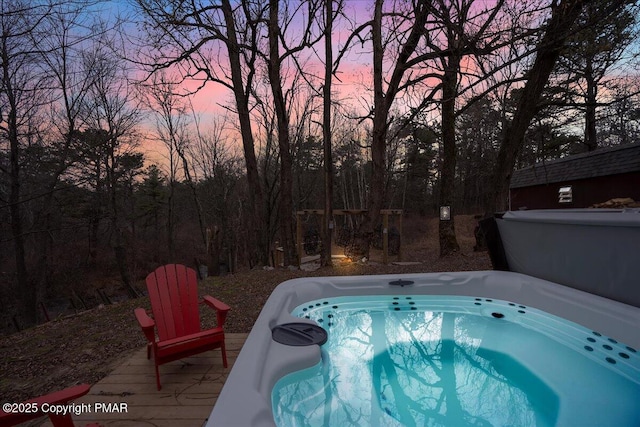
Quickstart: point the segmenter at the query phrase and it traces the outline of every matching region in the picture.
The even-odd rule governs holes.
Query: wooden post
[[[386,266],[388,263],[388,234],[389,218],[389,214],[384,212],[383,217],[383,227],[382,231],[383,235],[383,262]]]
[[[296,238],[298,258],[298,266],[301,266],[302,262],[303,247],[302,242],[302,231],[301,214],[297,212],[296,215]]]

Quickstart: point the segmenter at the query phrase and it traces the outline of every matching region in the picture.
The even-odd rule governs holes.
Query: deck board
[[[188,426],[200,427],[205,423],[248,334],[226,334],[227,355],[229,367],[224,369],[219,349],[160,366],[162,390],[158,391],[156,387],[155,374],[153,361],[146,359],[146,348],[141,348],[115,369],[111,374],[92,386],[90,393],[75,401],[76,406],[83,403],[91,405],[91,411],[73,417],[77,425],[96,422],[104,426],[120,427],[135,426]],[[104,404],[113,403],[126,403],[126,412],[96,412],[96,403]],[[51,426],[48,421],[43,426]]]

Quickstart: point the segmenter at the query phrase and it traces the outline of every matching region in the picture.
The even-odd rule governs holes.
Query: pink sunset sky
[[[352,42],[348,52],[342,59],[333,82],[334,99],[340,101],[346,110],[359,114],[366,114],[372,106],[373,93],[372,88],[372,55],[370,42],[361,43],[357,41]],[[229,89],[218,83],[208,81],[198,92],[191,97],[191,102],[203,128],[217,115],[227,115],[233,121],[233,115],[222,106],[233,106],[233,94]],[[373,1],[357,0],[345,0],[344,18],[336,22],[336,30],[332,35],[332,40],[335,60],[340,49],[344,46],[352,29],[372,18],[373,10]],[[316,89],[320,89],[323,76],[323,67],[324,43],[321,39],[314,48],[315,52],[309,49],[300,54],[299,61],[304,64],[305,72],[317,76]],[[150,141],[145,146],[149,152],[150,160],[155,161],[154,151],[160,155],[165,147],[154,147],[158,144]],[[396,108],[405,109],[411,101],[407,98],[402,99],[402,93],[396,100]],[[192,91],[203,83],[193,81],[184,83],[183,87],[184,91]],[[302,23],[290,28],[289,34],[302,33]],[[494,1],[478,1],[479,7],[488,7]],[[390,64],[385,61],[386,75],[390,75]],[[371,30],[367,29],[362,33],[365,38],[369,37]],[[289,89],[292,84],[285,79],[285,90]],[[293,64],[284,64],[283,73],[287,73],[286,66],[293,67]],[[390,1],[384,7],[393,7],[394,3],[403,4]],[[437,80],[430,82],[429,86],[435,86]],[[428,70],[413,70],[419,73]],[[289,43],[295,46],[295,40]],[[150,130],[154,127],[147,125]],[[473,67],[473,63],[467,66]]]
[[[363,106],[371,103],[372,96],[371,89],[372,61],[371,54],[366,45],[364,51],[358,46],[352,47],[350,54],[344,57],[333,80],[332,87],[335,98],[361,112],[365,111]],[[217,116],[227,115],[233,124],[236,118],[224,106],[233,108],[234,100],[232,90],[218,83],[208,81],[190,99],[204,131],[206,131],[207,123],[211,121]],[[310,51],[304,53],[301,57],[304,62],[305,72],[318,76],[320,81],[324,74],[324,65],[316,55],[324,55],[324,49],[323,40],[316,45],[317,54]],[[166,148],[160,143],[150,138],[143,142],[148,162],[166,164]],[[363,15],[370,16],[372,12],[366,9],[370,2],[360,1],[347,1],[351,15],[359,14],[359,19],[363,19]],[[338,56],[338,51],[347,39],[348,31],[344,29],[333,33],[334,58]],[[191,92],[203,85],[201,81],[186,81],[181,88],[186,92]],[[155,131],[154,118],[149,116],[144,126],[146,134],[151,134]],[[236,146],[240,147],[239,136],[234,130],[230,130],[230,139],[237,141]],[[285,90],[290,89],[290,84],[285,86]]]
[[[372,97],[362,89],[372,89],[372,56],[370,43],[366,42],[363,46],[358,41],[352,42],[347,54],[343,58],[333,80],[333,89],[336,97],[343,100]],[[372,18],[373,10],[373,1],[367,0],[345,0],[344,16],[334,23],[335,29],[332,35],[334,61],[340,50],[344,47],[352,28],[361,24]],[[204,113],[220,112],[219,103],[225,104],[232,100],[232,95],[229,89],[213,82],[207,82],[198,94],[194,95],[192,102],[198,111]],[[321,80],[324,73],[324,41],[320,40],[312,50],[308,49],[299,55],[299,62],[304,64],[305,72],[315,75]],[[302,23],[298,22],[287,30],[294,38],[302,32]],[[184,86],[185,90],[190,91],[199,86],[202,82],[193,82]],[[387,1],[384,6],[389,9],[396,1]],[[370,30],[368,29],[361,34],[366,38],[370,37]],[[290,44],[295,45],[297,40],[289,40]],[[298,21],[307,18],[303,13]],[[283,74],[287,72],[285,67]],[[285,90],[287,88],[285,78]],[[297,0],[296,4],[302,0]]]

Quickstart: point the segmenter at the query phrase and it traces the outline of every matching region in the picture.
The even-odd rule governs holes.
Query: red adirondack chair
[[[88,393],[90,389],[89,384],[82,384],[42,396],[30,400],[21,404],[20,412],[6,412],[5,409],[0,409],[0,426],[4,427],[13,426],[47,415],[54,427],[73,427],[74,425],[71,414],[69,413],[62,415],[49,412],[45,413],[42,410],[44,404],[53,405],[66,405],[71,401]],[[88,424],[87,427],[100,427],[99,424]]]
[[[135,308],[135,315],[148,341],[147,350],[148,359],[153,355],[157,380],[157,389],[161,389],[159,366],[163,364],[214,349],[221,348],[223,364],[227,368],[227,362],[223,326],[230,306],[207,295],[199,302],[198,297],[197,278],[195,270],[179,264],[169,264],[158,268],[147,276],[146,282],[154,319],[150,318],[143,308]],[[217,327],[205,330],[201,329],[198,304],[204,303],[216,310]],[[155,333],[157,328],[158,340]]]

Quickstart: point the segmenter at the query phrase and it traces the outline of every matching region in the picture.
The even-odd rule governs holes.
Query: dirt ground
[[[0,402],[16,402],[80,383],[95,383],[107,375],[120,363],[146,344],[132,311],[137,307],[149,307],[146,297],[110,305],[103,306],[71,316],[54,320],[34,328],[0,338]],[[461,251],[445,258],[439,258],[438,235],[438,220],[434,218],[407,218],[404,222],[401,260],[421,262],[415,265],[383,265],[380,251],[373,251],[369,261],[356,263],[336,259],[333,268],[321,268],[311,271],[279,268],[270,270],[258,269],[240,272],[222,277],[210,277],[202,282],[202,293],[211,295],[227,303],[231,308],[224,330],[232,333],[249,332],[267,298],[278,284],[286,280],[299,277],[339,275],[390,274],[426,272],[487,270],[492,268],[487,252],[473,252],[474,239],[473,232],[476,222],[472,216],[458,216],[456,220],[456,232]],[[203,325],[214,325],[214,316],[209,311],[203,311]]]

